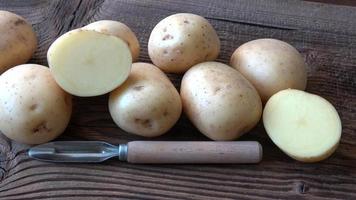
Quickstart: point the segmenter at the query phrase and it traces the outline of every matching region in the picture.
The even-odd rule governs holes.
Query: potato
[[[154,64],[164,71],[170,73],[182,73],[188,70],[192,66],[201,62],[215,60],[219,54],[220,48],[220,41],[215,30],[205,18],[197,15],[186,13],[180,13],[169,16],[158,23],[154,28],[151,33],[148,44],[148,52],[151,59]]]
[[[194,66],[184,74],[181,86],[181,96],[183,104],[183,110],[195,126],[204,134],[208,137],[214,140],[232,140],[236,139],[253,128],[258,122],[261,116],[262,110],[262,105],[261,100],[256,90],[239,72],[224,64],[216,62],[205,62]]]
[[[12,67],[21,64],[25,63],[31,58],[35,51],[37,47],[37,40],[36,35],[30,24],[22,17],[10,12],[6,11],[0,11],[0,74]]]
[[[335,108],[326,100],[319,96],[302,91],[293,89],[287,89],[279,92],[272,96],[268,101],[264,109],[263,116],[263,124],[269,136],[272,140],[281,150],[294,159],[305,162],[316,162],[325,159],[331,155],[336,149],[340,140],[342,129],[340,118]]]
[[[126,25],[120,22],[111,20],[100,20],[102,21],[97,21],[90,24],[82,28],[82,29],[87,30],[93,30],[98,32],[115,36],[120,38],[125,41],[130,49],[132,55],[133,61],[137,61],[140,51],[140,47],[139,42],[134,32]]]
[[[147,63],[134,63],[132,66],[132,70],[127,81],[121,86],[111,93],[109,99],[109,110],[113,119],[118,126],[127,132],[147,137],[153,137],[161,135],[168,131],[176,123],[180,116],[182,111],[182,103],[178,92],[165,74],[154,65]]]
[[[251,82],[258,91],[263,102],[266,103],[271,96],[281,90],[290,88],[302,90],[305,90],[307,82],[307,78],[306,65],[300,53],[292,46],[282,41],[274,39],[258,39],[246,43],[242,45],[237,49],[236,49],[231,58],[231,65],[235,68]]]
[[[9,138],[18,142],[29,144],[38,144],[47,142],[59,136],[65,129],[70,119],[72,108],[72,101],[71,96],[61,89],[54,80],[48,68],[40,65],[30,64],[25,64],[14,67],[8,70],[0,76],[0,131]]]
[[[50,47],[47,54],[48,62],[51,71],[56,81],[64,90],[73,95],[85,97],[101,95],[110,92],[123,83],[129,75],[132,63],[132,59],[130,51],[126,43],[118,37],[108,35],[89,30],[76,29],[67,33],[58,38]]]

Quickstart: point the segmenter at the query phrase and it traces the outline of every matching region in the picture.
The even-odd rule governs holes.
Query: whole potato
[[[113,119],[118,126],[127,132],[147,137],[153,137],[161,135],[168,131],[177,121],[181,115],[182,107],[180,96],[176,89],[165,74],[154,65],[146,63],[134,63],[130,74],[126,82],[110,94],[109,103],[109,107],[110,113]]]
[[[36,49],[37,45],[37,40],[36,35],[31,25],[22,17],[10,12],[6,11],[0,11],[0,74],[12,67],[21,64],[26,63],[32,56]]]
[[[115,36],[120,38],[125,41],[130,49],[132,56],[134,62],[138,59],[140,52],[140,47],[139,42],[135,34],[128,26],[123,23],[117,21],[109,20],[100,20],[83,27],[82,29],[93,30],[98,32]]]
[[[305,90],[307,82],[307,78],[306,65],[303,58],[297,50],[286,42],[274,39],[258,39],[245,43],[236,49],[231,58],[231,65],[235,68],[251,82],[255,86],[259,93],[264,104],[271,96],[281,90],[290,88],[302,90]]]
[[[148,44],[148,52],[151,59],[154,64],[164,71],[170,73],[182,73],[188,70],[192,66],[201,62],[215,60],[220,52],[220,41],[216,32],[209,22],[204,18],[195,14],[183,13],[179,13],[167,17],[158,23],[154,28],[151,33]]]
[[[16,141],[27,144],[38,144],[47,142],[55,138],[64,131],[70,119],[72,108],[72,100],[70,95],[65,92],[57,85],[48,68],[40,65],[30,64],[25,64],[14,67],[8,70],[0,76],[0,131],[9,138]]]
[[[214,140],[232,140],[236,139],[253,128],[258,122],[261,116],[262,110],[262,105],[261,100],[255,88],[236,70],[224,64],[216,62],[205,62],[194,66],[186,72],[183,78],[180,91],[183,104],[183,108],[188,117],[199,130],[208,137]]]

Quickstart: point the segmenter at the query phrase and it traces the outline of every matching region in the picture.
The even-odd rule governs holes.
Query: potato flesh
[[[326,100],[316,95],[293,89],[287,89],[279,92],[270,98],[265,107],[263,115],[263,122],[266,130],[269,136],[272,140],[280,149],[293,158],[300,161],[309,162],[315,162],[326,158],[332,154],[338,145],[341,135],[341,122],[337,112],[333,106]]]
[[[132,60],[130,51],[125,42],[116,37],[103,34],[93,31],[74,30],[74,31],[69,32],[57,39],[51,46],[48,52],[48,62],[52,73],[56,81],[63,89],[72,94],[78,96],[95,96],[104,94],[110,92],[124,82],[127,78],[131,68]]]

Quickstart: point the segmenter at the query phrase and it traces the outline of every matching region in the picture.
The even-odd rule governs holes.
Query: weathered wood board
[[[233,51],[244,42],[258,38],[278,38],[293,44],[304,56],[309,66],[308,71],[309,79],[307,91],[323,96],[335,105],[342,119],[343,125],[343,132],[341,144],[334,155],[323,162],[312,164],[305,164],[292,160],[285,155],[268,139],[261,123],[252,131],[241,138],[243,140],[258,140],[263,145],[265,153],[263,162],[258,165],[133,165],[113,160],[100,164],[58,164],[38,162],[29,158],[25,153],[27,146],[13,142],[0,135],[0,200],[32,199],[197,199],[356,199],[356,7],[297,1],[272,0],[268,1],[248,0],[233,1],[229,0],[216,1],[212,0],[165,1],[133,0],[73,0],[69,1],[53,0],[1,0],[0,9],[12,11],[25,17],[32,23],[39,37],[39,47],[34,57],[30,62],[47,65],[46,52],[50,44],[59,36],[67,31],[101,19],[109,19],[118,20],[129,25],[139,38],[142,48],[140,61],[149,62],[147,51],[147,43],[150,32],[157,22],[168,15],[179,12],[189,12],[201,15],[210,20],[221,38],[222,50],[218,60],[227,64]],[[114,143],[145,139],[125,133],[115,126],[109,115],[107,105],[107,96],[91,98],[76,98],[72,120],[67,130],[58,140],[103,140]],[[154,140],[208,140],[193,127],[183,115],[178,124],[167,134]],[[181,76],[169,75],[178,88]],[[346,5],[350,5],[351,1],[343,1]]]

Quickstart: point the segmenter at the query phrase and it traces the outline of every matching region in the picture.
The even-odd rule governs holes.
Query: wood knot
[[[309,187],[305,182],[301,181],[302,182],[298,182],[297,185],[297,192],[301,194],[305,194],[309,191]]]

